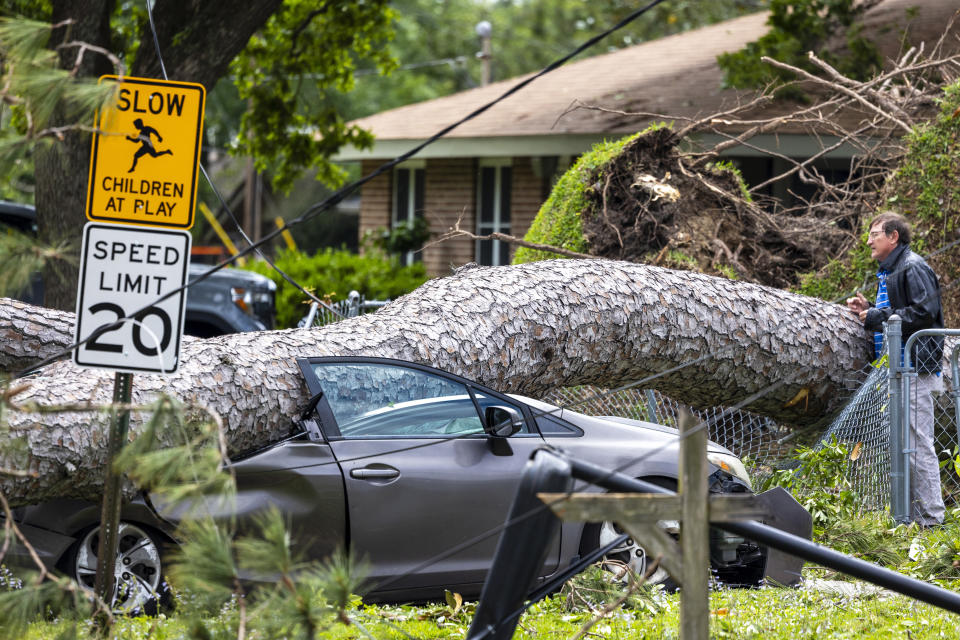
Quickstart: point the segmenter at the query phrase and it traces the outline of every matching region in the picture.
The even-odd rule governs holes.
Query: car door
[[[369,561],[372,586],[377,592],[400,592],[435,587],[455,589],[468,593],[476,591],[484,579],[525,464],[533,451],[544,443],[526,412],[523,429],[507,439],[485,435],[480,413],[490,405],[510,406],[523,413],[520,404],[462,379],[411,363],[378,359],[313,358],[299,361],[313,393],[324,392],[317,408],[325,434],[342,470],[346,489],[350,544],[355,553]],[[542,573],[552,572],[558,563],[559,549],[557,544]]]

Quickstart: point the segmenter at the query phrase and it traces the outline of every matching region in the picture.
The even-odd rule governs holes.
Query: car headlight
[[[252,306],[253,302],[253,297],[252,292],[243,288],[235,287],[231,289],[231,299],[233,303],[245,313],[249,316],[253,314]]]
[[[748,487],[752,490],[752,484],[748,473],[742,461],[734,455],[716,452],[707,452],[707,461],[746,483]]]

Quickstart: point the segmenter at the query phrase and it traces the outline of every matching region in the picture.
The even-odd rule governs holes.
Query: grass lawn
[[[880,593],[852,595],[808,589],[767,588],[751,590],[722,590],[711,593],[711,638],[795,640],[828,638],[893,639],[958,638],[960,616],[895,595]],[[318,638],[345,639],[373,637],[380,640],[464,638],[474,611],[470,602],[457,611],[446,605],[362,607],[348,612],[366,630],[338,623],[320,632]],[[631,599],[629,608],[619,608],[596,622],[582,637],[640,640],[678,637],[679,595],[648,591]],[[237,614],[234,608],[215,616],[198,619],[179,614],[154,618],[122,619],[115,625],[112,637],[127,640],[168,640],[184,638],[237,638]],[[514,638],[574,638],[594,616],[585,601],[568,590],[532,607],[522,618]],[[53,640],[74,626],[68,621],[33,623],[26,638],[37,640]],[[265,631],[248,630],[248,639],[305,637],[292,630],[277,630],[281,635],[266,635]],[[81,638],[87,624],[80,622]],[[196,626],[199,619],[206,632]]]

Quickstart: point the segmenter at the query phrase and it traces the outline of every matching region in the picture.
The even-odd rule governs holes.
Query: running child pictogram
[[[148,154],[152,157],[157,157],[168,154],[173,155],[172,150],[157,151],[151,139],[151,135],[156,136],[158,142],[162,142],[163,138],[156,129],[143,123],[142,119],[138,118],[133,121],[134,127],[138,129],[138,134],[126,136],[129,141],[141,144],[141,146],[136,152],[133,158],[133,163],[127,173],[132,173],[135,169],[138,159],[144,155]]]

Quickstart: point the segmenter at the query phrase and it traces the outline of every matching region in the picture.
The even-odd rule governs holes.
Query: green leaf
[[[447,590],[445,590],[444,593],[445,600],[448,606],[452,611],[452,615],[456,615],[462,607],[463,601],[461,594]]]

